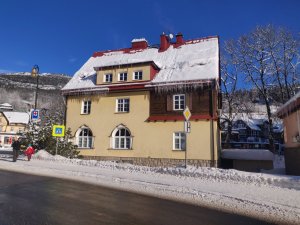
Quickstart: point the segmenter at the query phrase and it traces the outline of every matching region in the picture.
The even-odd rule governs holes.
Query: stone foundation
[[[138,165],[152,167],[173,167],[185,165],[185,160],[181,159],[174,159],[154,158],[141,158],[121,157],[113,157],[93,156],[84,156],[83,155],[84,159],[89,159],[101,161],[114,161],[122,163],[129,163],[134,165]],[[188,159],[187,161],[187,165],[190,165],[198,167],[217,167],[219,162],[217,161],[206,160]]]

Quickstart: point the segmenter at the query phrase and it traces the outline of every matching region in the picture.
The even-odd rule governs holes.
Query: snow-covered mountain
[[[26,111],[34,105],[35,97],[35,93],[37,86],[37,78],[31,76],[31,74],[27,72],[20,72],[18,73],[0,73],[0,103],[6,102],[10,104],[14,107],[14,110],[21,111]],[[38,108],[44,108],[52,110],[61,105],[63,100],[59,90],[72,78],[66,75],[58,74],[43,73],[39,75],[38,82]]]

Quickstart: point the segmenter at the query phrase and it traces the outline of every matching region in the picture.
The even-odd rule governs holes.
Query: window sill
[[[183,149],[172,149],[172,151],[179,152],[185,152],[185,150]]]
[[[106,150],[123,150],[121,151],[128,150],[134,150],[132,148],[128,149],[118,148],[109,148]]]
[[[94,148],[82,148],[78,147],[77,150],[81,150],[79,151],[84,150],[94,150]]]
[[[80,113],[80,115],[90,115],[90,113]]]

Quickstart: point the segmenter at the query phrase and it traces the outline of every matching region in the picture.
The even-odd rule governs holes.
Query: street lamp
[[[38,90],[39,78],[39,67],[38,65],[34,65],[31,72],[31,76],[35,78],[36,76],[36,87],[35,98],[35,102],[34,109],[36,109],[37,105]]]

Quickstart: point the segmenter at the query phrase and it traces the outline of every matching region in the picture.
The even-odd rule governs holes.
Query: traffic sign
[[[64,137],[65,133],[65,126],[63,125],[53,125],[52,134],[52,136],[57,137]]]
[[[190,121],[189,120],[191,116],[191,113],[187,105],[185,109],[183,112],[184,117],[186,121]]]
[[[191,131],[191,123],[189,121],[185,121],[184,123],[184,127],[185,133],[190,133]]]
[[[31,115],[31,119],[34,120],[38,120],[40,118],[39,114],[39,110],[35,109],[33,111],[32,109]]]

